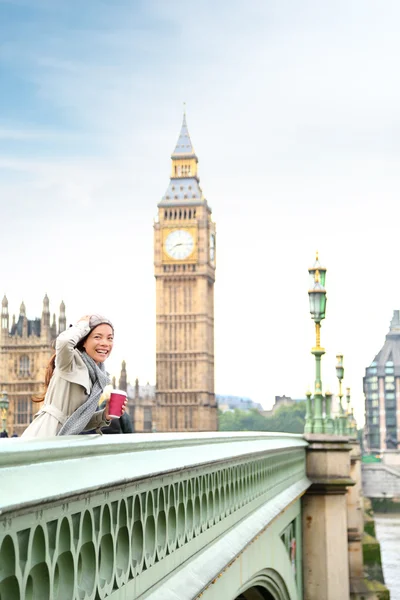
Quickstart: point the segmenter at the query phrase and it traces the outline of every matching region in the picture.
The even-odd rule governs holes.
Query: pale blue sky
[[[170,159],[180,128],[184,100],[190,134],[199,159],[201,184],[217,224],[218,248],[215,312],[216,393],[246,395],[268,407],[276,395],[302,396],[314,379],[313,326],[308,311],[308,272],[317,248],[327,269],[328,314],[322,328],[322,342],[327,351],[322,370],[324,383],[335,391],[335,354],[345,354],[345,384],[351,386],[359,418],[363,412],[362,376],[383,343],[394,308],[400,308],[398,268],[400,88],[398,74],[400,7],[397,1],[347,0],[325,3],[314,0],[183,1],[71,0],[0,0],[0,129],[1,289],[8,295],[11,312],[17,312],[23,298],[30,318],[40,315],[43,295],[47,292],[54,312],[63,298],[69,322],[88,312],[106,312],[116,323],[116,346],[108,368],[117,374],[122,358],[127,361],[129,379],[155,382],[155,287],[153,275],[153,219],[169,181]]]

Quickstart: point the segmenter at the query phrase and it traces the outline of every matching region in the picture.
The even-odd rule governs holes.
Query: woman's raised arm
[[[90,319],[90,315],[86,315],[79,320],[76,324],[71,326],[58,335],[56,342],[56,366],[62,370],[68,370],[72,362],[74,354],[74,350],[79,341],[87,335],[90,331],[89,321]]]

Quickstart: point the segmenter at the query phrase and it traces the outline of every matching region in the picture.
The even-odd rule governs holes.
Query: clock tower
[[[154,236],[156,292],[156,417],[154,425],[157,431],[217,431],[217,410],[214,389],[214,293],[216,248],[215,225],[211,218],[211,211],[200,187],[198,175],[198,160],[191,142],[184,113],[181,131],[172,157],[172,170],[169,186],[158,207],[158,218],[154,226]]]

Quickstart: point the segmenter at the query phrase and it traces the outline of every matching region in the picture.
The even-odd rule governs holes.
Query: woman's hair
[[[45,378],[45,385],[44,389],[42,393],[36,396],[32,397],[32,401],[38,403],[43,402],[51,379],[55,369],[55,364],[56,354],[54,353],[50,359],[46,369]]]
[[[76,346],[76,349],[80,351],[80,352],[84,352],[84,344],[87,339],[89,336],[92,330],[85,336],[85,337],[80,340],[79,341]]]

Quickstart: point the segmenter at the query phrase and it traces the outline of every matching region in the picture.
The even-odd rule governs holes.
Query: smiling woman
[[[96,363],[103,363],[112,350],[114,334],[113,327],[108,323],[102,323],[92,330],[88,336],[78,344]]]
[[[111,322],[103,316],[95,314],[82,317],[77,324],[62,332],[56,340],[56,352],[49,364],[46,376],[46,389],[44,394],[36,400],[45,402],[32,422],[21,436],[26,437],[47,437],[78,434],[86,430],[95,430],[100,431],[101,427],[110,426],[108,398],[104,410],[98,410],[98,403],[109,380],[108,374],[105,370],[104,362],[113,349],[114,330]]]

